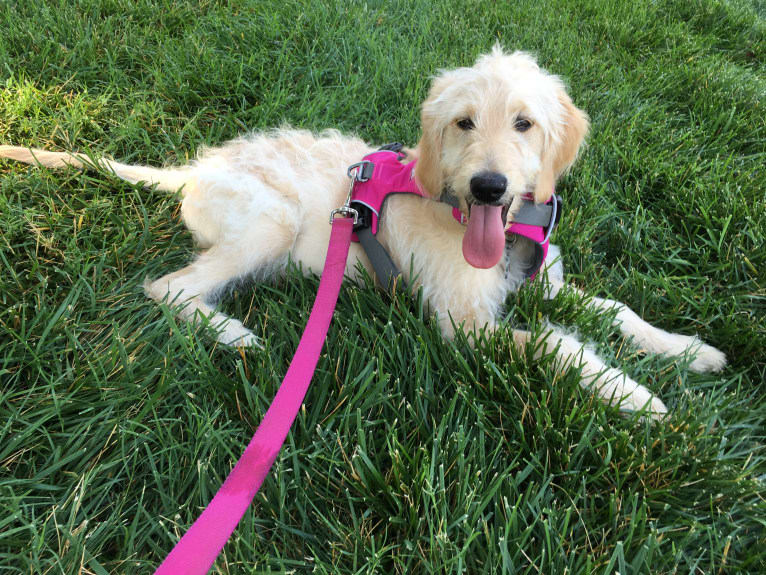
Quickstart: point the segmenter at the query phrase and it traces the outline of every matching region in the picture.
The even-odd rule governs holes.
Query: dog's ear
[[[563,109],[563,121],[557,128],[557,134],[547,139],[543,155],[542,168],[537,183],[534,195],[535,201],[539,203],[546,203],[553,194],[556,181],[574,162],[589,128],[589,121],[587,115],[575,106],[566,92],[561,88],[558,97]]]
[[[441,194],[444,184],[441,165],[442,139],[444,130],[442,109],[443,105],[441,99],[444,92],[451,82],[450,72],[446,72],[435,78],[433,82],[427,98],[423,104],[421,112],[421,122],[422,134],[416,150],[418,161],[416,166],[415,175],[423,190],[429,197],[438,198]]]
[[[417,148],[418,162],[416,166],[416,177],[424,191],[429,197],[438,198],[441,193],[444,184],[441,169],[440,160],[442,144],[441,142],[443,130],[435,125],[435,121],[426,119],[423,113],[422,124],[422,136]]]

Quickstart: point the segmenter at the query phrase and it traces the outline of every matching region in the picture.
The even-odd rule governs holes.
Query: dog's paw
[[[626,415],[637,413],[642,413],[641,421],[648,417],[655,421],[661,421],[667,415],[668,410],[664,403],[657,397],[652,395],[645,387],[639,386],[641,388],[636,390],[633,394],[624,398],[620,405],[620,410]]]
[[[251,332],[241,336],[235,340],[226,342],[226,345],[234,347],[243,347],[263,349],[263,345],[260,339]]]
[[[693,343],[688,349],[688,353],[695,359],[689,364],[689,369],[697,373],[717,372],[723,369],[727,363],[727,359],[724,353],[714,347],[703,343],[697,337]]]
[[[646,408],[646,412],[653,420],[658,421],[662,420],[667,414],[668,410],[664,403],[657,397],[653,397],[650,403]]]
[[[605,403],[615,406],[626,415],[636,413],[641,415],[641,419],[650,418],[655,421],[662,420],[669,411],[663,402],[646,387],[638,383],[616,368],[610,368],[601,371],[585,385],[595,390]]]
[[[240,347],[263,348],[261,341],[253,332],[246,328],[238,320],[230,320],[220,327],[216,339],[222,344],[233,347]]]

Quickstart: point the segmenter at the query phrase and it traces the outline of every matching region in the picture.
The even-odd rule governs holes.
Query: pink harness
[[[361,228],[369,228],[373,236],[377,235],[380,217],[383,211],[385,202],[391,195],[403,193],[427,198],[415,177],[416,160],[406,163],[401,162],[405,155],[392,150],[380,150],[365,156],[362,161],[349,167],[349,176],[355,180],[350,198],[349,205],[359,211],[362,221],[354,226],[357,233]],[[550,235],[557,223],[560,212],[561,199],[554,194],[548,202],[549,210],[544,214],[534,214],[536,208],[531,196],[525,196],[523,208],[514,217],[514,221],[506,229],[506,241],[514,241],[514,238],[525,238],[535,243],[536,258],[529,267],[528,278],[533,279],[547,257]],[[453,197],[443,201],[452,206],[453,217],[460,223],[465,223],[465,218],[457,204],[457,198]],[[364,246],[380,280],[385,285],[385,277],[378,270],[374,258],[363,241]],[[359,235],[355,233],[353,237],[354,241],[360,241]]]
[[[352,178],[350,202],[334,211],[331,216],[332,232],[317,295],[305,329],[286,375],[277,393],[245,451],[209,504],[156,570],[155,575],[205,575],[258,491],[281,448],[306,394],[320,354],[335,307],[343,278],[353,230],[362,231],[372,229],[375,234],[378,228],[378,219],[386,198],[392,193],[408,193],[424,196],[414,178],[414,162],[403,165],[399,162],[400,156],[394,152],[377,152],[366,157],[364,161],[349,168]],[[555,207],[546,232],[542,227],[514,223],[508,232],[532,239],[547,253],[548,236],[555,225],[557,211]],[[359,221],[359,212],[356,208],[368,208],[373,215],[369,227]],[[455,209],[452,214],[459,220],[460,212]]]

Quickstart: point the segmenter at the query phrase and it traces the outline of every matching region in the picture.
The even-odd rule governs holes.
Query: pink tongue
[[[464,257],[468,263],[477,268],[490,268],[496,265],[502,257],[505,244],[505,236],[502,218],[502,206],[472,205],[466,231],[463,238],[462,249]]]

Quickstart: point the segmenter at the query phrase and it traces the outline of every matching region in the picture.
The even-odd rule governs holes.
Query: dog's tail
[[[166,169],[143,166],[126,165],[112,160],[100,159],[95,164],[112,172],[118,177],[132,183],[142,182],[145,187],[156,186],[158,190],[175,191],[180,189],[192,179],[191,167],[170,168]],[[54,152],[38,149],[4,145],[0,145],[0,158],[7,158],[33,165],[40,165],[50,168],[62,168],[70,166],[80,169],[95,167],[93,160],[82,154],[63,152]]]

